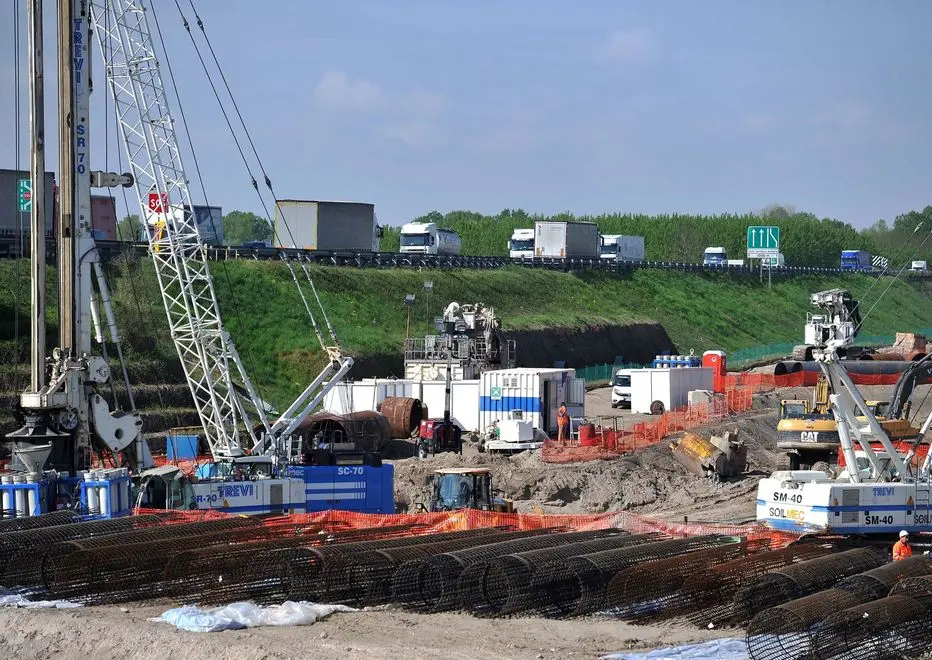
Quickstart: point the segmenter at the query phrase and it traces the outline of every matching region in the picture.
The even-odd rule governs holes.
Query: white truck
[[[536,221],[534,230],[535,234],[534,249],[536,257],[551,258],[600,258],[600,237],[598,224],[589,222]]]
[[[399,252],[405,254],[417,254],[455,256],[460,254],[461,248],[460,236],[454,231],[440,228],[434,223],[422,223],[412,222],[402,226],[400,234],[400,247]]]
[[[726,266],[728,261],[727,253],[724,247],[708,247],[704,250],[703,261],[703,265],[708,266]]]
[[[923,272],[923,273],[928,271],[927,260],[912,260],[910,270],[914,272]]]
[[[779,253],[773,257],[766,257],[762,259],[762,266],[769,268],[779,268],[785,266],[785,259],[783,253]]]
[[[509,250],[509,257],[513,259],[532,259],[534,256],[534,250],[535,230],[531,228],[519,228],[514,230],[508,244]]]
[[[745,265],[745,261],[742,259],[728,259],[726,263],[730,267],[742,267]]]
[[[619,261],[643,261],[645,258],[645,245],[643,236],[615,235],[602,235],[600,255],[601,259],[613,259]]]

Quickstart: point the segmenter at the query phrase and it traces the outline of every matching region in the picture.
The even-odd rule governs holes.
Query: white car
[[[620,369],[615,372],[612,382],[612,395],[611,402],[612,408],[625,407],[631,408],[631,371],[628,369]]]

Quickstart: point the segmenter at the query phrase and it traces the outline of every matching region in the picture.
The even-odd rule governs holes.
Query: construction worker
[[[905,559],[912,555],[912,550],[909,541],[909,534],[905,529],[899,532],[899,540],[893,545],[892,555],[893,561],[897,561]]]
[[[568,427],[569,429],[569,417],[565,402],[562,401],[557,411],[558,437],[558,441],[562,441],[569,436]]]

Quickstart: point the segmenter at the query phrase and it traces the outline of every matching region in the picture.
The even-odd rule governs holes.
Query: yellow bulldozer
[[[802,399],[781,400],[781,416],[777,426],[778,436],[777,448],[786,452],[789,457],[790,469],[826,469],[836,463],[840,442],[835,420],[830,410],[828,381],[820,374],[811,401]],[[879,401],[866,401],[892,440],[908,440],[917,437],[919,430],[909,423],[909,403],[907,399],[895,411],[892,419],[887,418],[891,402]]]

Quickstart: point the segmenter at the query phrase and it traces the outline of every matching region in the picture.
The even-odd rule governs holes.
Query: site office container
[[[378,230],[374,205],[369,203],[320,201],[312,200],[276,200],[273,244],[278,247],[319,250],[378,251]]]
[[[495,422],[505,420],[511,410],[522,410],[524,418],[532,421],[534,427],[551,434],[557,430],[556,413],[561,402],[565,402],[571,417],[582,417],[585,413],[585,380],[576,378],[574,369],[551,369],[517,368],[484,372],[480,378],[479,403],[479,429],[483,431]]]
[[[688,401],[688,392],[692,390],[713,390],[714,369],[706,367],[686,368],[631,369],[631,413],[650,413],[651,402],[661,401],[666,412],[686,405]]]
[[[366,410],[374,412],[387,397],[409,397],[419,399],[427,407],[430,418],[439,419],[444,415],[446,381],[423,381],[407,379],[364,379],[359,381],[340,383],[325,395],[323,407],[326,411],[332,414],[344,415]],[[479,432],[479,380],[465,380],[451,382],[451,418],[462,430],[469,432]]]

